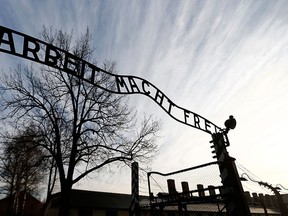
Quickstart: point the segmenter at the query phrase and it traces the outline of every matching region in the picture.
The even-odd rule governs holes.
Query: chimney
[[[253,200],[252,198],[253,202],[254,203],[259,203],[259,199],[257,193],[252,193]]]
[[[205,197],[205,195],[204,188],[202,184],[197,184],[197,186],[199,197]]]
[[[208,186],[209,192],[210,197],[211,196],[215,196],[216,195],[215,188],[214,186],[210,185]]]
[[[177,193],[175,185],[175,180],[173,179],[169,179],[167,180],[168,190],[169,194],[176,194]]]
[[[188,192],[190,192],[188,182],[183,181],[182,183],[181,181],[182,189],[182,190],[184,197],[190,197],[190,193]]]

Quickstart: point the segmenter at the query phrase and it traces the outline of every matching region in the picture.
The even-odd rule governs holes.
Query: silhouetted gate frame
[[[174,119],[179,122],[189,126],[203,131],[212,135],[214,147],[216,149],[218,148],[222,151],[216,151],[216,159],[220,162],[219,167],[224,189],[231,189],[230,197],[226,200],[227,214],[233,216],[249,216],[250,212],[248,206],[234,161],[236,160],[229,156],[226,147],[228,142],[227,132],[200,115],[181,107],[172,102],[167,96],[154,85],[146,80],[139,77],[119,75],[112,74],[68,52],[38,39],[5,27],[0,25],[0,52],[20,57],[61,70],[67,73],[109,92],[119,94],[141,94],[149,97],[155,102],[169,115]],[[109,78],[116,83],[112,87],[102,86],[97,83],[97,74],[104,73],[110,76]],[[175,109],[184,113],[181,118],[175,116],[171,110]],[[17,46],[14,42],[15,38],[20,38],[23,40],[18,40]],[[169,104],[168,107],[163,104],[164,101]],[[193,119],[193,123],[189,123],[188,119]],[[85,74],[88,67],[89,73]],[[22,48],[18,43],[22,42]],[[42,52],[44,56],[38,53]],[[154,94],[151,93],[153,89]]]

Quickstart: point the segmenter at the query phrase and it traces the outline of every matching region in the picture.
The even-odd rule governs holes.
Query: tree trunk
[[[49,201],[50,199],[55,185],[57,174],[57,163],[56,165],[55,160],[56,159],[52,158],[51,166],[49,167],[49,171],[48,184],[47,188],[46,201],[50,202]]]
[[[58,216],[69,216],[70,198],[72,187],[72,181],[65,179],[65,181],[62,181],[61,184],[61,189],[60,202]]]

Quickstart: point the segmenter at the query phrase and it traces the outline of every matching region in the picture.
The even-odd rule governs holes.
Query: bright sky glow
[[[89,1],[65,0],[59,1],[1,0],[0,24],[7,27],[38,38],[43,25],[71,32],[77,37],[89,27],[93,34],[97,62],[107,59],[117,61],[120,74],[139,76],[151,82],[167,95],[173,102],[206,118],[220,127],[224,127],[224,122],[232,113],[238,122],[235,130],[229,132],[231,146],[227,149],[231,156],[236,158],[236,162],[249,170],[261,180],[275,185],[279,183],[288,188],[288,179],[287,164],[288,148],[287,144],[288,118],[287,110],[288,106],[288,2],[284,0],[273,1],[267,0],[257,1],[249,0],[245,1],[171,0],[117,0]],[[152,170],[164,172],[168,172],[193,166],[212,161],[212,155],[209,142],[211,138],[208,134],[181,124],[168,116],[155,102],[144,96],[132,95],[129,99],[131,106],[135,106],[139,115],[152,114],[162,121],[163,127],[159,141],[159,156],[152,162]],[[130,174],[126,168],[120,172],[94,174],[93,179],[83,181],[77,187],[87,189],[105,191],[130,192]],[[31,64],[28,61],[0,53],[0,69],[6,69],[20,63]],[[144,181],[139,191],[147,193],[146,182]],[[239,168],[239,174],[244,172]]]

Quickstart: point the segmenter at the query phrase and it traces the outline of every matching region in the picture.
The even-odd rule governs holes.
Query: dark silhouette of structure
[[[17,215],[37,216],[41,215],[41,211],[43,204],[29,193],[20,192],[20,193],[9,196],[0,200],[0,215],[3,216],[19,216]]]

